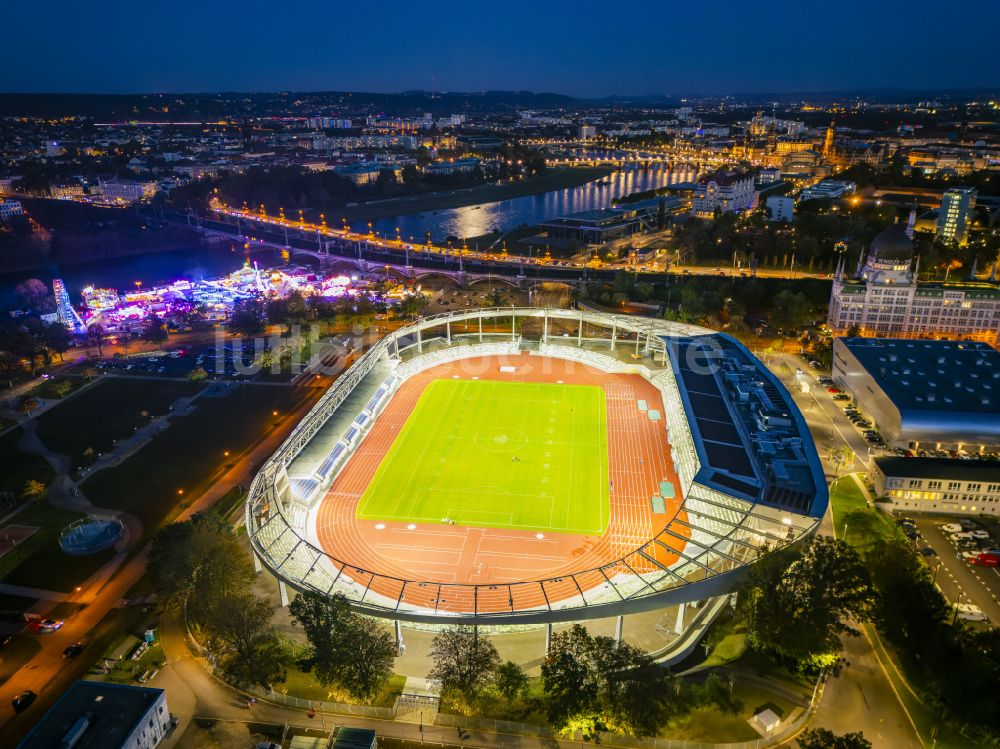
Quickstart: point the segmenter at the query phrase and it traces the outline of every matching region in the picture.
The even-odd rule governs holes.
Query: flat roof
[[[949,458],[909,458],[896,456],[875,457],[875,463],[886,476],[914,478],[993,482],[1000,483],[1000,462],[987,460],[969,460]]]
[[[74,683],[40,720],[18,746],[19,749],[48,749],[61,746],[64,738],[78,722],[90,715],[89,724],[74,745],[74,749],[101,749],[120,746],[132,733],[135,728],[163,693],[160,689],[82,680]]]
[[[334,749],[371,749],[376,739],[376,734],[374,730],[358,728],[343,727],[338,730],[334,745]]]
[[[985,343],[965,341],[896,339],[890,338],[844,338],[837,339],[857,360],[900,411],[944,412],[950,415],[960,412],[977,414],[977,419],[985,421],[1000,416],[1000,352]]]
[[[737,340],[725,334],[694,337],[664,337],[682,402],[701,465],[695,480],[724,493],[818,518],[826,510],[827,494],[822,469],[806,424],[788,393],[774,375]]]

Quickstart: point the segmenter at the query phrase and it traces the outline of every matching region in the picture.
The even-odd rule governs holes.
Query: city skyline
[[[260,14],[273,11],[262,4],[197,6],[187,1],[173,4],[171,14],[111,2],[85,8],[58,1],[45,25],[35,23],[29,8],[11,7],[0,38],[8,52],[7,74],[0,87],[4,92],[112,93],[240,91],[351,91],[396,92],[417,89],[445,91],[518,90],[549,91],[580,97],[853,91],[871,89],[937,90],[992,87],[1000,53],[989,37],[988,25],[968,22],[991,12],[990,2],[970,2],[960,15],[936,14],[932,40],[921,8],[894,0],[874,8],[857,4],[802,9],[787,2],[770,5],[767,13],[749,13],[738,5],[668,7],[649,4],[634,10],[632,17],[609,21],[602,6],[585,2],[578,12],[514,2],[502,16],[442,3],[436,11],[393,3],[383,4],[377,17],[362,7],[319,8],[299,6],[262,24]]]

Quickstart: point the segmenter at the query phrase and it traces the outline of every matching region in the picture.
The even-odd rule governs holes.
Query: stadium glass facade
[[[361,612],[403,622],[512,625],[581,620],[638,613],[729,593],[763,550],[798,542],[815,532],[828,500],[822,469],[803,419],[782,386],[746,349],[730,338],[696,326],[592,311],[525,308],[471,310],[428,317],[382,338],[341,376],[258,473],[247,496],[246,523],[256,561],[293,589],[343,595]],[[657,387],[662,396],[672,460],[681,482],[683,528],[672,522],[635,549],[604,565],[557,577],[489,586],[392,577],[329,555],[317,544],[310,514],[403,380],[444,361],[525,351],[580,362],[604,371],[639,374]],[[732,469],[725,460],[746,452]],[[523,332],[534,325],[535,337]],[[723,426],[722,437],[711,431]]]

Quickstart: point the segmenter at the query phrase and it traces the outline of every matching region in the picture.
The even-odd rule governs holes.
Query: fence
[[[394,707],[378,707],[348,704],[305,699],[270,690],[254,687],[245,689],[248,693],[270,702],[304,710],[309,710],[314,708],[318,711],[327,713],[383,720],[393,720],[395,713]]]
[[[598,738],[586,743],[629,749],[765,749],[779,745],[794,736],[808,725],[820,701],[825,678],[825,673],[818,680],[808,707],[771,735],[749,741],[729,743],[705,743],[675,739],[649,738],[639,739],[617,734],[601,733]],[[435,725],[474,730],[534,737],[575,744],[580,743],[578,739],[561,739],[558,734],[547,727],[516,722],[474,718],[443,713],[439,713],[435,720]]]

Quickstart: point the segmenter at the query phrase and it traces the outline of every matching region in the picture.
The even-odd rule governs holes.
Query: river
[[[385,236],[394,237],[398,226],[402,237],[420,241],[428,231],[437,242],[450,236],[465,238],[479,236],[497,229],[508,230],[524,225],[534,225],[553,218],[579,212],[610,207],[613,198],[695,179],[695,173],[689,168],[671,170],[665,167],[641,168],[631,167],[614,172],[606,178],[575,187],[479,205],[379,219],[373,222],[373,230]],[[56,275],[63,277],[74,303],[79,300],[81,288],[88,285],[130,290],[137,281],[148,287],[181,278],[194,279],[220,276],[235,270],[244,262],[243,248],[222,244],[213,247],[185,249],[73,264],[0,276],[0,310],[20,305],[14,286],[27,278],[39,278],[49,284]],[[253,255],[262,265],[277,262],[276,255],[265,251]],[[353,226],[357,231],[367,231],[367,226]]]
[[[524,225],[535,225],[550,219],[574,213],[610,207],[613,198],[696,179],[693,168],[670,169],[666,167],[643,168],[631,167],[614,172],[606,178],[575,187],[474,206],[381,218],[372,222],[373,231],[394,238],[398,227],[402,238],[422,241],[427,231],[437,242],[452,236],[460,239],[478,236],[497,230],[508,230]],[[361,232],[367,232],[367,225],[354,224],[351,229]]]

